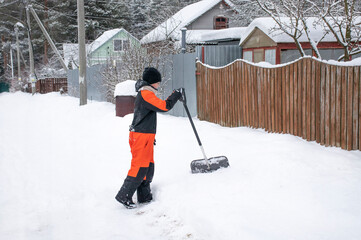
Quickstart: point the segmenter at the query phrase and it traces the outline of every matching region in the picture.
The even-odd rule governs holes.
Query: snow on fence
[[[349,66],[333,65],[310,58],[303,58],[295,62],[286,65],[275,67],[258,66],[239,60],[222,68],[211,68],[197,61],[197,106],[199,119],[217,123],[224,126],[232,127],[245,126],[264,129],[269,132],[282,133],[287,133],[299,136],[309,141],[315,141],[326,146],[335,146],[350,150],[361,150],[361,66]]]

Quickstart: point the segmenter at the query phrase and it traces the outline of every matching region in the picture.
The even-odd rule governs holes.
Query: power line
[[[92,18],[99,19],[110,20],[121,21],[121,19],[115,18],[104,16],[99,16],[85,15],[85,18]],[[46,7],[49,9],[52,11],[53,11],[64,16],[72,17],[77,18],[77,15],[71,15],[60,12],[60,10],[57,10],[53,7]],[[38,3],[34,4],[45,8],[45,6],[41,4]],[[40,9],[40,11],[45,11],[42,9]]]
[[[5,3],[1,5],[0,4],[0,8],[5,7],[6,7],[15,3],[20,2],[19,0],[15,0],[15,1],[9,3]]]

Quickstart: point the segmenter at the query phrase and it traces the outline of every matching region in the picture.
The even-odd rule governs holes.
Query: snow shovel
[[[224,156],[220,156],[208,158],[207,157],[203,148],[201,141],[197,132],[186,103],[186,97],[184,88],[181,88],[182,97],[181,100],[182,102],[194,132],[202,152],[204,158],[203,159],[193,160],[190,165],[192,173],[203,173],[212,172],[217,170],[221,168],[226,168],[230,165],[229,164],[227,157]]]

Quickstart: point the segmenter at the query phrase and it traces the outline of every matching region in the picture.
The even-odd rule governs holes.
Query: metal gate
[[[170,56],[169,62],[173,62],[171,70],[168,63],[164,66],[169,69],[163,69],[165,74],[162,79],[169,79],[165,86],[164,93],[165,98],[170,95],[174,89],[184,87],[186,91],[187,100],[187,104],[190,112],[193,117],[197,115],[196,82],[195,71],[196,73],[196,53],[188,53],[184,54],[179,54]],[[168,113],[175,116],[186,116],[186,113],[182,104],[183,103],[178,102],[170,112]]]
[[[103,84],[102,76],[101,75],[102,69],[102,65],[93,65],[95,66],[87,67],[86,71],[87,89],[87,97],[89,100],[106,101],[107,101],[106,93],[106,89],[104,85]],[[78,69],[73,69],[75,70],[69,70],[68,73],[68,93],[70,96],[79,97],[79,73]]]

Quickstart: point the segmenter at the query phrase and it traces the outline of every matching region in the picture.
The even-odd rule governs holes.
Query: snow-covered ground
[[[132,119],[132,114],[123,118],[115,117],[115,106],[108,103],[90,102],[80,108],[78,99],[53,93],[44,95],[34,95],[19,93],[2,93],[0,97],[0,239],[13,240],[93,239],[126,240],[198,239],[215,240],[324,240],[355,240],[361,237],[361,152],[321,146],[290,135],[267,133],[260,129],[238,128],[227,128],[194,119],[208,156],[226,155],[232,166],[209,174],[190,174],[190,161],[202,156],[187,118],[158,114],[157,145],[155,149],[156,168],[153,186],[155,201],[132,210],[126,209],[113,199],[127,174],[131,157],[128,141],[128,127]]]

